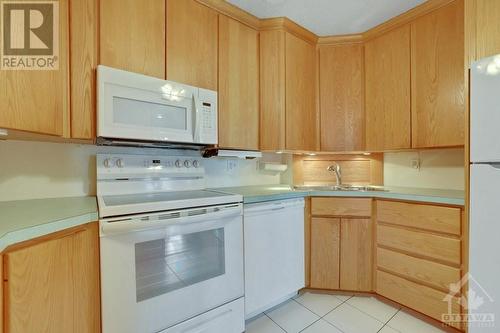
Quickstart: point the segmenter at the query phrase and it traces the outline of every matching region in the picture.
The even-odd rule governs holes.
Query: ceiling
[[[319,36],[340,35],[364,32],[375,26],[416,6],[427,0],[227,0],[227,1],[248,12],[260,18],[280,17],[285,16]]]

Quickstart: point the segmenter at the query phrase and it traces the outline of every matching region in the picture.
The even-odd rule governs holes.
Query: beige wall
[[[464,190],[464,153],[463,149],[440,149],[415,152],[384,153],[384,185],[389,186],[419,187],[428,188],[453,189],[460,190]],[[411,162],[414,158],[420,160],[420,169],[416,170],[411,167]]]
[[[96,189],[95,155],[98,151],[124,153],[130,153],[139,152],[139,149],[129,148],[120,148],[98,147],[91,145],[63,144],[22,141],[0,141],[0,201],[77,196],[95,195]],[[280,176],[261,173],[258,169],[258,159],[252,160],[236,160],[236,168],[227,171],[227,159],[218,158],[204,160],[207,176],[207,187],[215,187],[268,184],[280,184]],[[161,155],[186,153],[181,151],[169,151],[157,149],[147,149],[148,153]],[[281,160],[281,156],[274,154],[265,154],[265,160]],[[195,151],[189,154],[197,154]]]

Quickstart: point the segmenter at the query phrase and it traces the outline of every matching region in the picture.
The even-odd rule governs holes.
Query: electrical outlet
[[[228,159],[226,162],[226,171],[231,173],[235,171],[237,169],[238,165],[238,160],[234,159]]]
[[[420,168],[420,161],[417,159],[413,159],[409,162],[411,162],[411,167],[414,169],[419,170]]]

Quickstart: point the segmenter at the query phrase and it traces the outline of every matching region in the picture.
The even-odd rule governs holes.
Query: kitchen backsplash
[[[95,155],[97,152],[136,153],[144,150],[133,148],[121,148],[99,147],[91,145],[67,144],[21,141],[0,141],[0,201],[18,200],[44,198],[95,195],[96,189]],[[203,159],[207,175],[207,187],[219,187],[268,184],[280,184],[280,175],[266,173],[259,170],[259,159],[250,160],[219,158]],[[196,156],[197,152],[183,151],[171,151],[156,149],[147,149],[148,154],[192,154]],[[268,153],[263,155],[263,161],[280,162],[282,155]]]
[[[453,189],[463,190],[465,185],[464,154],[464,149],[438,149],[415,152],[406,152],[384,153],[384,184],[387,186],[396,186],[426,188]],[[419,165],[419,169],[412,166],[416,160]]]

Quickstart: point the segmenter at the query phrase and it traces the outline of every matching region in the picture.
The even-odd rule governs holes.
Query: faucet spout
[[[341,168],[339,164],[337,163],[335,163],[327,167],[327,170],[330,172],[334,172],[336,177],[336,185],[338,186],[342,186],[342,179]]]

